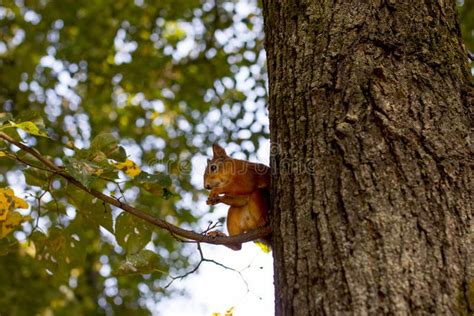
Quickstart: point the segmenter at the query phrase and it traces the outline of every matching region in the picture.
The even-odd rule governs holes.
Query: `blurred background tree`
[[[474,53],[474,1],[470,0],[458,0],[459,16],[461,24],[461,28],[464,41],[468,50],[472,53]],[[471,59],[471,66],[474,61]]]
[[[154,177],[155,182],[123,181],[116,185],[102,181],[93,184],[96,189],[120,197],[156,216],[183,227],[199,230],[201,215],[210,209],[201,205],[201,175],[196,175],[193,168],[214,141],[219,141],[240,158],[252,158],[268,137],[266,102],[265,54],[262,48],[263,22],[258,2],[251,0],[236,1],[178,0],[172,1],[120,0],[82,1],[35,0],[2,0],[0,7],[0,112],[11,113],[17,121],[43,121],[52,140],[21,133],[23,140],[58,163],[71,162],[79,150],[89,148],[99,134],[110,133],[119,139],[129,158]],[[83,210],[103,208],[87,195],[72,189],[58,179],[49,180],[45,174],[27,169],[14,161],[0,157],[0,187],[12,186],[25,192],[31,208],[22,214],[31,214],[32,220],[0,240],[0,313],[7,315],[53,314],[81,315],[88,314],[150,314],[149,308],[166,296],[179,294],[164,288],[170,274],[177,275],[198,259],[197,253],[171,236],[115,209],[105,209],[102,218]],[[474,52],[474,8],[471,2],[458,2],[467,47]],[[150,255],[133,275],[123,264],[138,254]],[[6,143],[0,143],[0,150],[9,149]]]

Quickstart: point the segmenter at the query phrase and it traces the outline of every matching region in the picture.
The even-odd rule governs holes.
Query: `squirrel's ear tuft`
[[[214,158],[219,157],[226,157],[227,155],[224,149],[216,143],[214,143],[212,147],[213,151]]]

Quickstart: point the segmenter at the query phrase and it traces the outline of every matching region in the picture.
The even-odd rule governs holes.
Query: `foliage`
[[[189,0],[167,1],[120,0],[116,1],[6,1],[0,3],[0,113],[1,131],[34,147],[87,187],[115,196],[159,218],[200,230],[197,219],[205,210],[189,211],[201,195],[191,182],[193,158],[202,153],[215,141],[239,145],[246,156],[253,152],[267,132],[262,44],[262,20],[254,2]],[[169,274],[188,270],[189,263],[200,259],[169,234],[97,200],[49,172],[23,166],[19,160],[34,166],[39,164],[32,156],[0,140],[0,188],[13,187],[17,196],[25,197],[31,208],[18,214],[30,220],[0,240],[0,265],[6,268],[0,280],[0,313],[11,315],[46,313],[75,315],[96,314],[149,313],[147,306],[153,306],[162,296],[173,294],[171,289],[163,290]]]
[[[461,29],[463,37],[465,43],[467,48],[472,52],[474,52],[474,1],[458,1],[459,14],[461,23]]]

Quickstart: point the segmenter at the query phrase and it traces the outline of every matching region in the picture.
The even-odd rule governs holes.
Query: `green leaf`
[[[61,201],[52,200],[48,202],[43,206],[42,207],[49,212],[57,213],[58,214],[62,214],[66,215],[67,214],[66,209],[66,207],[62,201]]]
[[[41,166],[41,164],[34,156],[27,152],[23,150],[19,150],[16,155],[23,161],[24,161],[29,164],[35,166]]]
[[[97,136],[92,140],[91,145],[90,151],[93,153],[97,151],[103,152],[107,158],[112,159],[118,161],[126,161],[126,153],[124,148],[118,145],[118,140],[113,134],[109,133],[102,133]]]
[[[40,231],[36,230],[30,235],[29,240],[33,241],[33,243],[34,243],[37,255],[41,253],[43,250],[44,249],[47,238],[47,236],[43,233]]]
[[[15,118],[15,122],[32,122],[39,126],[43,127],[44,125],[44,121],[42,115],[40,111],[30,110],[26,110],[28,111],[23,111],[18,114]]]
[[[13,127],[19,128],[28,133],[34,135],[44,137],[49,137],[44,128],[42,128],[30,121],[18,123],[11,122],[11,123]]]
[[[28,168],[23,171],[25,178],[27,184],[32,186],[45,187],[48,185],[49,179],[51,175],[52,174],[46,171],[33,168]]]
[[[154,272],[157,268],[159,266],[160,260],[159,256],[155,253],[149,250],[143,250],[136,254],[128,255],[125,260],[121,262],[115,275],[119,276],[123,275],[146,274]]]
[[[136,178],[135,181],[141,184],[149,183],[156,184],[157,184],[164,187],[170,186],[172,182],[170,176],[165,174],[151,174],[142,171]]]
[[[92,140],[91,145],[91,149],[96,150],[102,151],[106,153],[107,152],[114,149],[118,144],[118,142],[116,138],[113,134],[109,133],[103,133],[98,135]]]
[[[68,197],[72,203],[78,210],[81,215],[85,217],[87,221],[97,226],[101,226],[107,230],[112,233],[113,232],[112,219],[112,214],[111,207],[106,203],[83,191],[72,186],[70,186],[67,192]]]
[[[109,165],[107,160],[108,160],[106,155],[101,151],[88,151],[88,154],[87,159],[95,164],[104,166]]]
[[[146,222],[131,215],[125,212],[123,212],[117,217],[115,225],[115,236],[118,244],[129,254],[133,254],[138,252],[141,250],[150,242],[152,233],[150,226]]]
[[[162,191],[163,198],[166,200],[170,199],[170,198],[178,196],[179,195],[171,191],[166,188],[163,188]]]
[[[116,179],[118,176],[118,172],[114,166],[114,165],[109,162],[109,160],[102,151],[96,151],[80,149],[75,149],[76,155],[71,158],[67,158],[66,164],[70,164],[75,161],[77,165],[83,165],[83,168],[85,168],[86,176],[84,180],[94,181],[100,176],[104,178],[111,179]],[[77,170],[81,172],[81,167]],[[88,177],[92,177],[90,180]],[[91,185],[88,182],[87,185]],[[71,168],[74,166],[70,166]]]
[[[6,238],[0,239],[0,256],[4,256],[10,254],[8,253],[14,252],[17,250],[18,246],[18,242],[13,236],[10,240],[10,238]]]
[[[81,266],[84,262],[87,254],[86,250],[87,250],[88,243],[82,231],[77,231],[80,229],[73,223],[64,230],[67,237],[68,244],[65,250],[64,256],[64,260],[68,265],[75,266]]]
[[[67,277],[64,267],[65,269],[66,266],[63,261],[63,255],[67,246],[67,236],[65,235],[63,230],[56,227],[53,227],[49,229],[47,238],[42,238],[41,235],[38,239],[38,245],[34,244],[37,249],[37,254],[36,259],[44,265],[44,267],[61,278],[65,280]]]
[[[171,191],[167,187],[171,186],[172,182],[171,183],[171,179],[168,175],[162,174],[151,174],[142,171],[133,181],[132,183],[144,189],[154,195],[159,196],[163,196],[164,199],[168,199],[176,195]]]
[[[73,177],[84,185],[89,189],[91,185],[97,178],[95,174],[96,170],[89,161],[85,160],[81,160],[70,157],[66,161],[65,167],[67,172]]]
[[[49,229],[47,237],[39,232],[33,233],[32,239],[35,245],[38,260],[43,264],[45,268],[49,269],[55,276],[58,279],[67,281],[68,279],[71,268],[82,265],[84,261],[86,253],[86,240],[80,238],[76,232],[69,229],[62,229],[57,227],[53,227]]]
[[[123,162],[127,159],[127,155],[125,149],[121,146],[117,146],[115,149],[108,153],[108,158],[112,159],[119,162]]]

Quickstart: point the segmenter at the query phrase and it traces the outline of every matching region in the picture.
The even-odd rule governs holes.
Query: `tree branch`
[[[175,236],[178,236],[185,239],[185,241],[192,241],[220,245],[226,245],[238,243],[242,243],[255,240],[271,233],[271,227],[267,226],[256,229],[246,233],[235,236],[230,236],[226,237],[220,236],[210,236],[183,229],[168,222],[153,216],[119,200],[104,194],[96,190],[88,188],[69,174],[62,168],[56,165],[51,161],[42,155],[37,150],[22,143],[0,131],[0,138],[32,155],[40,162],[47,167],[48,171],[58,175],[65,179],[72,184],[91,195],[107,203],[123,210],[137,217],[142,219],[155,226],[166,230]]]

